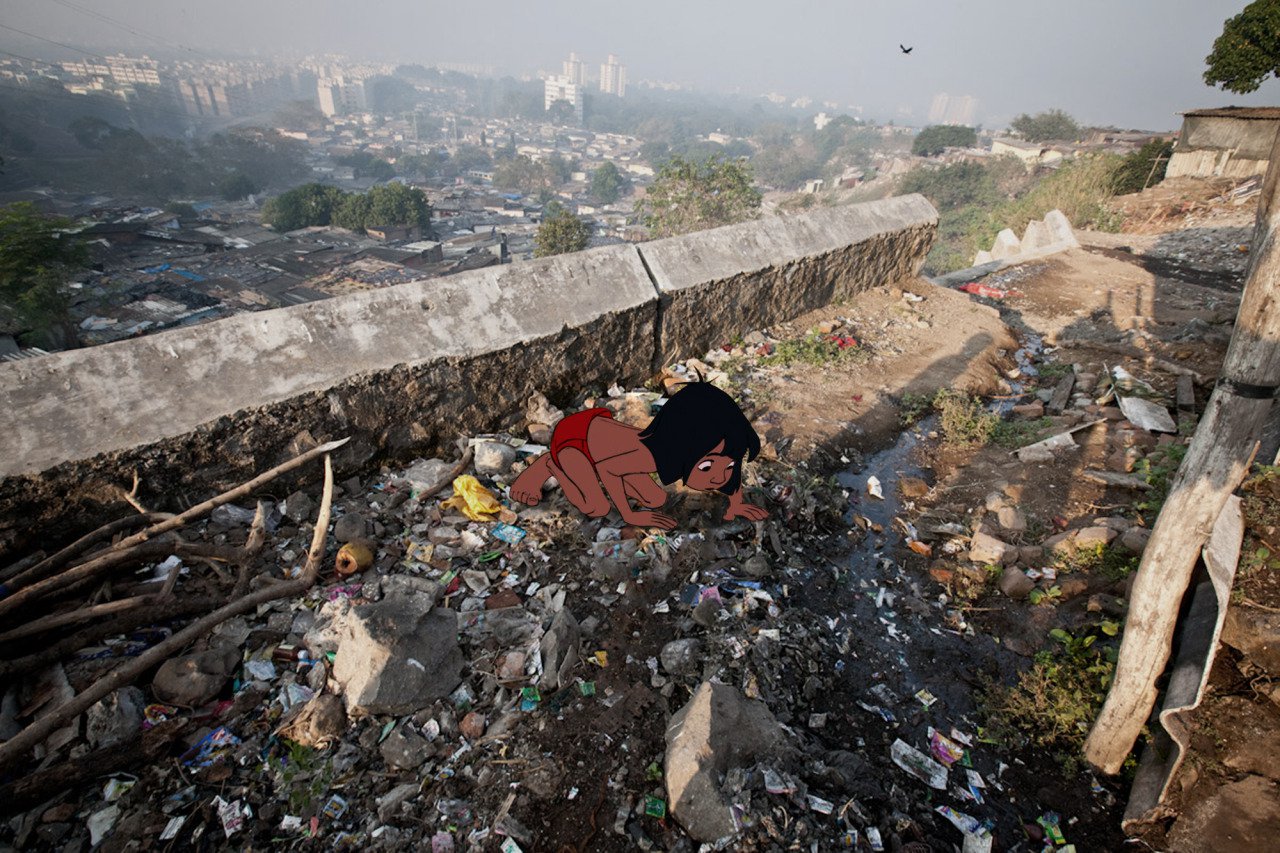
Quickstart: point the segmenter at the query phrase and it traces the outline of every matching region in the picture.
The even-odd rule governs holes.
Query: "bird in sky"
[[[904,46],[900,43],[899,47],[903,54],[910,54],[914,48],[914,46],[909,48]]]

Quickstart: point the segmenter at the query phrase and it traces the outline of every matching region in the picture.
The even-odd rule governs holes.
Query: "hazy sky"
[[[393,62],[479,62],[516,75],[555,69],[571,49],[595,66],[609,53],[619,54],[632,85],[643,78],[685,82],[707,91],[782,94],[863,107],[867,116],[922,124],[936,92],[973,95],[980,100],[978,120],[997,127],[1018,113],[1059,107],[1087,123],[1158,129],[1177,128],[1178,112],[1197,107],[1280,103],[1280,83],[1272,79],[1249,97],[1222,92],[1203,85],[1204,60],[1225,19],[1241,11],[1246,0],[786,0],[643,0],[632,2],[371,0],[0,0],[0,23],[74,45],[116,45],[134,51],[156,50],[160,42],[116,28],[82,10],[89,10],[188,48],[288,55],[335,52]],[[58,49],[0,29],[0,47],[32,55]],[[899,53],[898,42],[915,47],[910,57]]]

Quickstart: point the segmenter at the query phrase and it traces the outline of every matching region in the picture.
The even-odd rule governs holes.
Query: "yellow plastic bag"
[[[490,492],[472,475],[461,475],[453,481],[454,496],[440,504],[442,509],[456,509],[473,521],[493,521],[492,516],[500,512],[502,508],[495,496]]]

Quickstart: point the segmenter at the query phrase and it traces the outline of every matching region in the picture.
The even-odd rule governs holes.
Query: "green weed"
[[[836,362],[855,361],[866,357],[866,353],[859,347],[841,347],[833,340],[820,334],[812,333],[802,338],[787,340],[778,343],[773,353],[760,358],[759,363],[764,366],[781,366],[786,367],[798,363],[820,366]]]
[[[1153,487],[1135,507],[1141,512],[1148,513],[1153,517],[1158,514],[1168,496],[1172,481],[1187,451],[1187,446],[1180,443],[1159,446],[1135,465],[1135,472]]]
[[[1079,768],[1081,746],[1102,704],[1114,675],[1116,652],[1114,646],[1097,644],[1098,635],[1091,632],[1077,636],[1056,628],[1049,635],[1059,643],[1059,648],[1038,652],[1030,669],[1021,673],[1013,686],[992,685],[982,692],[982,705],[988,728],[1000,741],[1025,742],[1053,753],[1069,773]]]
[[[1043,439],[1053,428],[1053,422],[1047,417],[1034,420],[998,420],[992,432],[992,441],[999,446],[1010,448],[1019,448]]]
[[[1055,561],[1059,571],[1087,573],[1099,575],[1113,581],[1120,581],[1139,568],[1140,556],[1126,553],[1100,544],[1090,548],[1082,548],[1059,556]]]
[[[1063,377],[1072,372],[1073,368],[1070,364],[1061,362],[1043,362],[1037,367],[1039,375],[1045,384],[1055,384]]]
[[[899,400],[900,420],[904,426],[911,426],[926,417],[933,409],[936,393],[923,394],[910,392],[905,392]]]
[[[943,390],[935,397],[934,406],[939,413],[944,440],[949,444],[962,446],[973,445],[985,445],[990,441],[1000,420],[998,416],[988,412],[979,399],[962,392]]]

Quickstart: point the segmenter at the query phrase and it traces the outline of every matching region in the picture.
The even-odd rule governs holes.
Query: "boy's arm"
[[[619,512],[624,522],[635,526],[671,529],[677,525],[675,519],[662,513],[636,510],[631,507],[622,478],[623,474],[636,473],[636,461],[642,461],[643,457],[639,451],[632,451],[606,460],[596,466],[596,472],[607,495]]]
[[[741,486],[728,496],[728,507],[724,517],[726,521],[740,516],[751,521],[759,521],[768,517],[768,511],[761,507],[747,503],[743,499]]]

